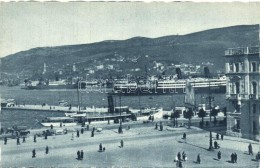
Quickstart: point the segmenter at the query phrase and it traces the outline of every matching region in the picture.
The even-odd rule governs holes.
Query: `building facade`
[[[227,82],[226,90],[227,108],[227,134],[255,140],[259,140],[259,129],[260,99],[260,59],[259,46],[254,47],[237,48],[227,49],[225,52],[226,65],[225,66],[226,70]]]

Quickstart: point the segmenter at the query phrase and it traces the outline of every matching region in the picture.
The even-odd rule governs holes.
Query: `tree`
[[[219,111],[219,109],[213,108],[211,111],[211,116],[214,116],[214,124],[215,126],[217,122],[216,117],[218,115]]]
[[[204,118],[206,115],[206,113],[204,109],[202,108],[199,110],[198,117],[202,118],[201,125],[203,128],[204,124]]]
[[[191,118],[192,118],[194,114],[193,113],[192,108],[188,108],[187,112],[185,109],[184,114],[184,118],[189,119],[189,129],[191,125]]]

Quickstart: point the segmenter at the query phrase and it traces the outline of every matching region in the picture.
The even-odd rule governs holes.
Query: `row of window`
[[[231,83],[231,87],[230,85],[232,92],[232,93],[237,94],[239,94],[241,92],[240,89],[240,82],[236,82],[232,84]],[[254,80],[251,84],[251,89],[250,94],[257,95],[257,84]]]
[[[231,64],[230,62],[229,67],[230,71],[235,72],[240,72],[244,70],[244,63],[242,62],[237,62],[239,63]],[[250,72],[255,72],[259,71],[256,69],[260,68],[260,65],[257,65],[257,62],[250,62]],[[259,70],[260,72],[260,69]]]

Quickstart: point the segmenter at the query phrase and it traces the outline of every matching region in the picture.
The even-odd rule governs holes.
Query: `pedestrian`
[[[183,139],[186,140],[186,133],[183,133]]]
[[[23,141],[21,142],[25,143],[26,142],[26,138],[24,137],[23,136]]]
[[[238,154],[234,153],[234,162],[237,163],[237,155]]]
[[[72,133],[71,141],[72,140],[73,142],[74,138],[74,133]]]
[[[259,161],[260,159],[260,153],[259,151],[256,155],[256,160]]]
[[[50,125],[51,129],[53,129],[53,125],[52,124]]]
[[[80,159],[83,160],[84,154],[83,150],[81,150],[80,155]]]
[[[89,125],[87,125],[87,131],[89,131]]]
[[[7,137],[5,137],[4,140],[4,145],[8,144],[7,143]]]
[[[17,145],[20,145],[20,140],[18,136],[17,141]]]
[[[181,159],[181,155],[179,151],[177,155],[179,162]]]
[[[91,136],[92,137],[94,137],[94,131],[92,129]]]
[[[99,151],[102,151],[103,147],[102,149],[102,143],[100,143],[99,147]]]
[[[158,129],[158,124],[156,122],[155,127],[155,129]]]
[[[217,141],[214,141],[214,148],[216,149],[220,148],[219,143],[218,145]]]
[[[234,163],[234,153],[232,153],[231,156],[231,162]]]
[[[219,140],[219,134],[217,132],[216,137],[216,139]]]
[[[176,165],[178,168],[182,168],[183,166],[182,165],[182,161],[177,161]]]
[[[253,152],[251,142],[248,146],[249,155],[251,155],[252,154],[253,156]]]
[[[77,159],[80,160],[80,151],[78,149],[77,154]]]
[[[122,149],[124,145],[124,144],[123,140],[120,141],[121,147]]]
[[[84,132],[84,129],[82,127],[81,129],[81,134],[85,133]]]
[[[62,122],[60,122],[60,127],[62,127]]]
[[[224,136],[225,135],[221,134],[221,140],[223,140]]]
[[[48,154],[49,150],[48,146],[46,146],[45,151],[46,154]]]
[[[77,130],[77,137],[81,136],[79,134],[79,130]]]
[[[219,151],[217,155],[218,156],[218,160],[222,159],[221,158],[221,152]]]
[[[186,161],[186,154],[183,150],[182,156],[182,160],[185,161]]]
[[[34,142],[36,142],[36,135],[34,135]]]
[[[47,131],[45,134],[45,139],[47,139]]]
[[[186,144],[186,133],[183,133],[183,138]]]
[[[197,157],[197,163],[200,164],[201,163],[200,154],[198,154]]]
[[[34,148],[32,151],[32,158],[35,158],[36,156],[36,152]]]

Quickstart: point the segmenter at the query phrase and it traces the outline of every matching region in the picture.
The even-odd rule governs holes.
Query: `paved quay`
[[[174,160],[178,152],[185,152],[187,156],[188,160],[183,163],[184,167],[259,167],[259,163],[254,161],[255,155],[247,155],[247,147],[249,143],[252,143],[254,154],[259,150],[259,144],[254,141],[233,137],[224,136],[224,141],[218,140],[221,149],[213,151],[208,151],[209,141],[209,132],[193,127],[189,129],[183,127],[179,128],[171,128],[165,125],[163,131],[156,130],[154,127],[155,122],[148,125],[145,124],[131,127],[130,130],[123,130],[123,134],[118,134],[117,129],[113,127],[109,128],[104,128],[102,132],[96,132],[94,137],[91,137],[91,131],[86,131],[77,138],[75,133],[72,141],[72,132],[64,135],[50,136],[46,140],[42,137],[37,137],[37,142],[35,143],[32,136],[26,139],[26,143],[21,143],[21,145],[16,145],[16,139],[8,140],[7,145],[3,145],[3,141],[0,141],[1,145],[1,167],[111,167],[116,166],[123,167],[176,167]],[[238,158],[237,163],[230,163],[230,156],[232,152],[237,152]],[[76,160],[78,150],[84,150],[84,160]],[[98,152],[99,145],[101,142],[106,149],[105,152]],[[216,158],[218,150],[222,151],[222,159],[218,161]],[[198,153],[201,157],[201,164],[195,163]],[[186,144],[182,139],[182,135],[185,131],[187,138]],[[124,139],[124,147],[120,149],[120,140]],[[36,158],[32,158],[32,150],[36,149]],[[49,148],[49,154],[45,154],[45,148],[47,144]],[[215,137],[215,133],[213,133],[213,138]]]

